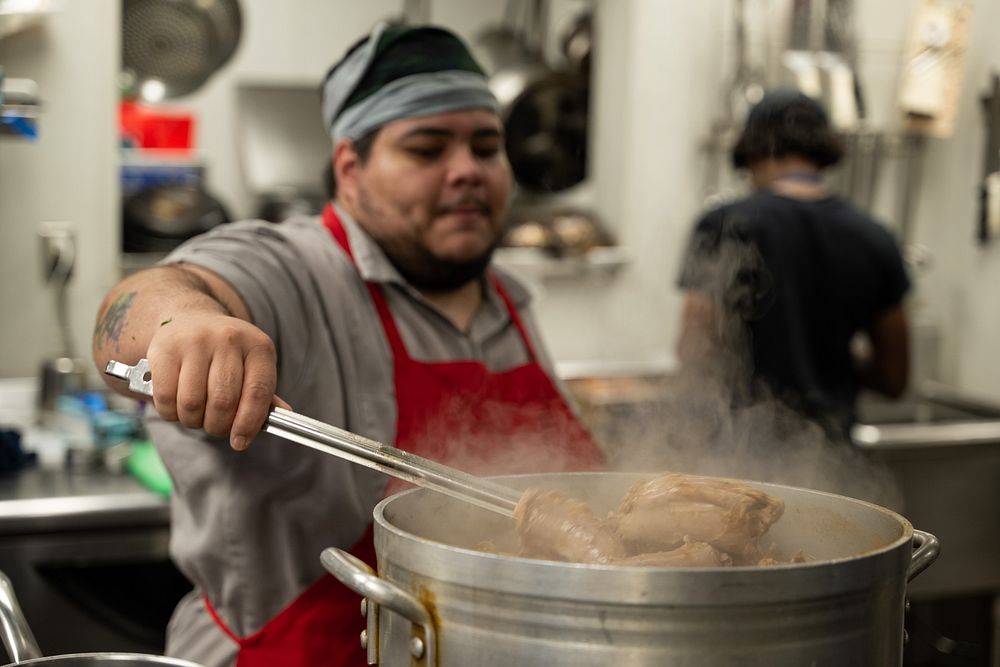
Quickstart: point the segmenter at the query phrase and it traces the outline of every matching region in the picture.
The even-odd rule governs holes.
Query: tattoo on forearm
[[[120,338],[124,327],[126,316],[137,293],[133,291],[131,292],[118,294],[114,300],[99,318],[95,328],[95,336],[99,347],[103,347],[109,341],[114,342],[115,350],[120,352]]]

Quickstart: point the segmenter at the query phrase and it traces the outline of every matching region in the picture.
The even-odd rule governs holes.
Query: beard
[[[399,240],[384,240],[376,239],[387,258],[405,280],[421,291],[434,292],[447,292],[455,290],[474,280],[481,278],[490,262],[496,245],[496,241],[480,255],[466,260],[455,260],[434,256],[424,245],[413,241]]]
[[[365,225],[366,230],[383,251],[389,261],[406,281],[421,291],[441,293],[452,291],[482,277],[500,240],[500,233],[496,234],[491,244],[481,253],[473,257],[460,260],[439,257],[433,253],[414,231],[401,235],[384,234],[374,225]],[[378,207],[373,205],[370,197],[362,190],[359,194],[359,207],[369,219],[382,215]],[[491,218],[493,213],[492,207],[485,200],[464,198],[452,206],[465,206],[472,204],[478,206],[485,217]],[[433,210],[432,215],[436,216],[448,213],[448,206]]]

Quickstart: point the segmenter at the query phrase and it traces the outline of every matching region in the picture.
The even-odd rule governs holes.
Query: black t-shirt
[[[759,191],[749,197],[710,211],[697,223],[679,281],[681,288],[702,291],[721,300],[727,313],[742,321],[752,359],[753,377],[763,381],[780,398],[813,418],[845,428],[854,421],[854,406],[859,384],[850,351],[850,341],[854,334],[869,327],[877,315],[900,302],[910,285],[897,243],[890,231],[837,196],[811,201],[788,198],[769,191]]]

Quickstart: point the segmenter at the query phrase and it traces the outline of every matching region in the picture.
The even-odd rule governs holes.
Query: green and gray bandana
[[[344,138],[356,140],[392,121],[466,109],[483,109],[498,112],[497,100],[488,88],[486,76],[463,42],[451,32],[440,28],[379,24],[369,37],[354,48],[327,74],[322,89],[324,122],[334,144]]]

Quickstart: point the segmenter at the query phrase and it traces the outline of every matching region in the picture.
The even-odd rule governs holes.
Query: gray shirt
[[[422,361],[478,360],[497,372],[525,363],[529,356],[495,288],[484,283],[484,301],[465,335],[401,278],[379,247],[340,210],[358,269],[317,218],[297,218],[277,225],[254,221],[224,225],[179,247],[164,262],[187,262],[211,270],[231,284],[246,302],[254,323],[271,336],[278,351],[278,394],[300,413],[386,443],[394,443],[396,416],[391,352],[364,281],[379,283],[411,357]],[[195,584],[195,595],[207,594],[231,630],[241,637],[255,632],[323,573],[318,554],[327,547],[351,548],[363,534],[389,479],[381,474],[263,433],[242,453],[231,451],[226,441],[153,418],[148,429],[173,479],[171,553],[182,572]],[[168,653],[209,665],[231,664],[236,646],[217,630],[194,595],[177,607],[168,638]],[[551,377],[551,366],[527,310],[530,295],[516,280],[493,267],[518,310],[544,367]]]

